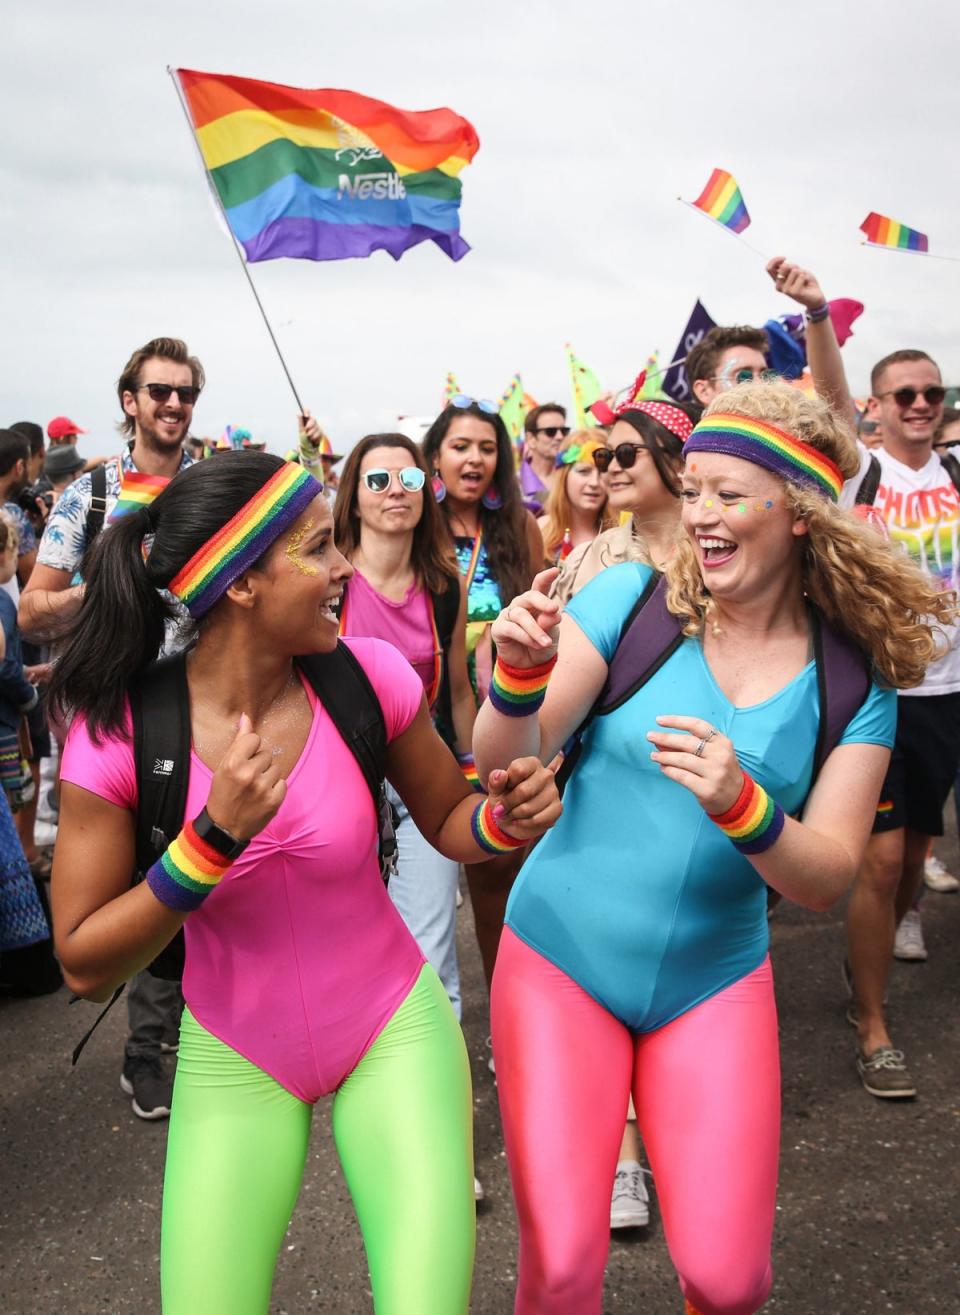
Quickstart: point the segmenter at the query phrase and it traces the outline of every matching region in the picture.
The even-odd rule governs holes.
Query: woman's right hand
[[[274,757],[254,731],[249,716],[242,714],[236,736],[214,773],[206,809],[213,822],[239,840],[249,840],[267,826],[278,811],[286,794],[286,780],[282,779]]]
[[[558,574],[557,567],[539,573],[534,579],[531,589],[515,598],[499,615],[493,624],[491,633],[499,656],[506,664],[519,668],[538,666],[553,657],[557,650],[557,632],[561,617],[561,606],[556,600],[549,597],[547,592]]]

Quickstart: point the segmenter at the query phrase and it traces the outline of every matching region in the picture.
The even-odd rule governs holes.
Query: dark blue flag
[[[699,343],[709,330],[716,326],[714,321],[698,299],[694,307],[672,359],[680,363],[670,367],[662,378],[661,387],[664,393],[675,401],[685,401],[691,399],[691,392],[683,362],[689,354]]]

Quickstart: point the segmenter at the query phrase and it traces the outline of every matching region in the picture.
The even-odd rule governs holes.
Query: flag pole
[[[954,263],[960,263],[960,257],[921,251],[898,247],[889,247],[879,243],[874,243],[862,238],[860,245],[873,249],[883,250],[888,252],[931,259],[937,259]]]
[[[735,239],[743,246],[760,256],[767,263],[770,258],[742,236],[715,219],[705,211],[679,196],[676,198],[692,210],[716,225],[720,229]]]
[[[245,276],[297,405],[299,415],[303,415],[305,410],[265,310],[249,272],[248,263],[244,252],[231,227],[224,210],[219,194],[204,160],[196,138],[193,122],[184,98],[177,72],[173,67],[167,65],[167,71],[171,78],[192,139],[197,150],[210,191],[221,216]]]

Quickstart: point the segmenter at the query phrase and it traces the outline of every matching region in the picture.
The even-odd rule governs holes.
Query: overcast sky
[[[230,243],[216,223],[166,64],[314,87],[350,88],[412,110],[449,105],[476,125],[482,148],[463,176],[462,233],[474,250],[456,265],[429,243],[393,262],[386,254],[336,263],[278,260],[250,267],[299,389],[342,451],[363,433],[393,426],[395,415],[435,413],[447,369],[475,396],[497,398],[517,369],[534,397],[567,399],[565,340],[611,389],[626,384],[654,348],[667,360],[698,295],[718,322],[760,322],[789,308],[772,290],[759,257],[675,199],[696,197],[715,165],[735,174],[754,222],[744,236],[765,254],[787,254],[816,271],[828,296],[852,296],[867,304],[845,353],[854,390],[864,392],[871,362],[896,347],[922,346],[941,363],[947,382],[960,381],[960,264],[863,248],[857,226],[874,209],[929,233],[931,250],[960,256],[960,189],[956,174],[958,9],[932,0],[809,0],[805,3],[609,0],[458,4],[421,0],[286,0],[270,6],[245,0],[171,0],[147,9],[114,0],[7,0],[3,7],[0,243],[3,369],[0,375],[0,424],[64,413],[92,431],[81,450],[103,453],[117,448],[114,382],[131,349],[159,333],[184,337],[207,368],[208,386],[195,412],[194,432],[217,436],[227,422],[248,427],[280,451],[293,439],[295,407]]]

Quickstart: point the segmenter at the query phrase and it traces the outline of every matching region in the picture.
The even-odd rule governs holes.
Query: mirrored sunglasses
[[[395,473],[402,489],[409,492],[416,492],[422,490],[425,482],[425,473],[418,467],[413,466],[404,468],[398,471],[392,472],[384,468],[376,468],[366,471],[362,477],[364,483],[368,490],[377,494],[385,493],[390,487],[392,476]]]
[[[448,404],[458,409],[466,409],[473,405],[488,414],[498,414],[498,408],[497,404],[486,399],[475,399],[469,396],[458,393],[451,397]]]

